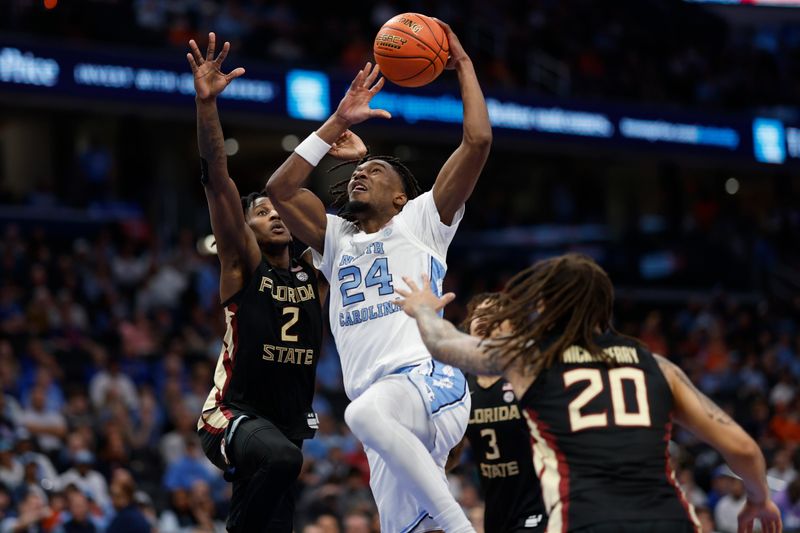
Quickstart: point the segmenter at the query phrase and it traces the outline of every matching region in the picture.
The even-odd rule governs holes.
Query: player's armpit
[[[292,234],[318,252],[323,254],[327,221],[325,207],[319,198],[309,190],[300,186],[307,178],[313,168],[310,164],[294,152],[271,176],[266,186],[267,193],[282,219]]]
[[[312,266],[312,268],[316,274],[318,289],[318,297],[320,305],[324,310],[325,303],[330,286],[328,281],[322,273]],[[313,255],[312,250],[309,246],[300,257],[309,265],[313,265]]]
[[[460,464],[462,454],[466,441],[466,437],[464,437],[457,445],[450,450],[446,463],[445,467],[445,471],[449,473]]]

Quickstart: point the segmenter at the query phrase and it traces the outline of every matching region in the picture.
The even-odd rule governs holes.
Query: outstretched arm
[[[455,298],[454,293],[448,293],[439,298],[430,290],[430,281],[427,275],[423,275],[421,290],[414,281],[407,277],[403,278],[410,289],[407,291],[396,287],[395,291],[405,299],[396,301],[409,316],[416,319],[422,339],[432,356],[441,362],[452,365],[470,373],[482,375],[501,375],[507,367],[509,362],[503,351],[496,348],[494,341],[481,339],[461,332],[451,323],[441,318],[437,313]]]
[[[433,197],[443,223],[450,225],[457,212],[471,195],[486,161],[491,147],[492,133],[488,110],[472,62],[449,25],[435,19],[445,31],[450,44],[450,57],[446,68],[455,69],[458,76],[463,105],[463,137],[460,145],[445,163],[438,175],[433,188]]]
[[[752,531],[754,518],[760,518],[764,532],[781,531],[780,512],[771,500],[766,480],[766,469],[764,457],[756,442],[726,413],[710,399],[695,387],[683,371],[664,357],[656,355],[656,359],[671,388],[674,399],[676,421],[721,453],[729,466],[743,480],[747,493],[747,503],[739,517],[739,531]]]
[[[260,259],[260,251],[253,232],[246,223],[238,190],[228,173],[227,158],[224,149],[224,137],[217,110],[216,99],[232,80],[244,74],[244,68],[237,68],[227,74],[222,74],[221,67],[231,45],[226,41],[219,56],[214,60],[215,44],[215,34],[210,32],[207,53],[204,59],[194,40],[189,41],[191,52],[186,55],[192,69],[196,94],[197,122],[197,135],[202,168],[201,180],[204,186],[209,208],[212,228],[221,265],[220,295],[223,302],[241,289],[246,275],[254,270]]]
[[[323,252],[327,221],[324,206],[317,196],[303,186],[320,159],[310,161],[295,151],[287,159],[270,177],[267,184],[267,191],[274,205],[291,232],[318,252]],[[391,118],[388,112],[369,108],[369,103],[373,96],[379,92],[384,82],[383,78],[378,79],[379,67],[368,64],[359,72],[333,115],[306,141],[315,149],[327,147],[330,154],[339,158],[359,158],[366,154],[366,147],[348,128],[371,117]]]

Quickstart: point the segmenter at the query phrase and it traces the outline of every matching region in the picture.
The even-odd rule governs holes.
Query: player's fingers
[[[192,53],[187,53],[186,56],[187,59],[193,72],[197,70],[198,66]]]
[[[404,298],[408,297],[411,293],[409,293],[411,292],[404,289],[399,288],[395,288],[395,292],[401,296],[405,297]],[[399,300],[396,302],[404,304],[406,300]]]
[[[431,18],[444,29],[448,32],[452,32],[450,25],[444,22],[437,18],[433,17]]]
[[[221,65],[227,56],[230,48],[230,43],[226,41],[223,45],[222,49],[219,54],[215,61],[215,62],[218,66],[222,66]]]
[[[380,66],[376,63],[373,67],[371,71],[366,78],[364,85],[368,88],[372,86],[378,77],[380,73]]]
[[[416,283],[413,279],[407,276],[403,276],[402,280],[403,279],[412,292],[419,291],[419,288]]]
[[[424,273],[422,275],[422,286],[425,287],[426,287],[430,286],[430,278],[428,274]]]
[[[369,90],[371,94],[375,95],[376,94],[381,90],[385,83],[385,78],[381,77]]]
[[[201,65],[204,62],[202,54],[196,42],[192,38],[189,42],[190,49],[192,53],[197,65]]]
[[[335,146],[340,143],[345,143],[349,138],[352,134],[349,130],[345,130],[337,139],[331,146]]]
[[[391,119],[392,117],[390,113],[388,111],[380,109],[371,109],[370,114],[372,118],[378,118]]]
[[[355,89],[361,85],[363,78],[363,74],[364,70],[362,68],[357,74],[351,83],[351,88]]]
[[[445,307],[454,300],[456,296],[454,293],[450,292],[443,295],[440,299],[440,304],[441,308]]]
[[[227,81],[229,82],[245,74],[246,70],[242,67],[238,67],[229,73],[225,76]]]
[[[370,84],[369,79],[374,69],[372,63],[368,61],[365,65],[361,81],[361,85],[368,88]]]
[[[216,37],[214,32],[209,32],[208,39],[208,44],[206,56],[206,60],[210,61],[213,60],[216,46]]]

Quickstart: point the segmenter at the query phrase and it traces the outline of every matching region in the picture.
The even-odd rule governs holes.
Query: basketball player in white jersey
[[[384,86],[377,67],[368,64],[360,71],[334,114],[296,149],[268,181],[268,194],[290,231],[315,250],[315,264],[331,283],[330,320],[343,368],[345,390],[352,401],[344,416],[353,433],[364,443],[371,469],[371,486],[380,514],[381,530],[390,533],[425,532],[439,530],[454,533],[475,531],[450,493],[443,468],[449,451],[463,437],[470,408],[464,377],[457,369],[434,361],[422,342],[415,324],[395,303],[394,285],[405,276],[420,280],[426,274],[439,294],[446,269],[446,252],[464,212],[464,204],[471,193],[488,156],[492,138],[487,108],[472,63],[448,25],[441,23],[448,36],[451,55],[446,67],[457,71],[463,103],[463,141],[440,170],[432,190],[421,195],[415,179],[404,165],[394,158],[375,156],[366,158],[363,143],[347,128],[373,117],[390,118],[388,112],[369,108],[370,99]],[[320,199],[302,186],[311,172],[328,151],[342,159],[346,151],[359,160],[351,178],[342,183],[339,216],[327,215]]]

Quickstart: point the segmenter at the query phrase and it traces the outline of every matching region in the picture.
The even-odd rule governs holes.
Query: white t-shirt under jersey
[[[421,283],[423,274],[428,274],[435,291],[440,295],[446,268],[446,253],[465,211],[462,205],[450,226],[442,223],[431,192],[427,192],[407,203],[401,212],[376,233],[367,234],[339,216],[328,215],[323,255],[314,252],[314,264],[330,282],[330,324],[341,360],[345,390],[351,400],[355,399],[372,383],[400,368],[424,362],[431,357],[423,343],[415,321],[406,315],[393,301],[400,297],[393,291],[395,287],[405,288],[404,275]]]

